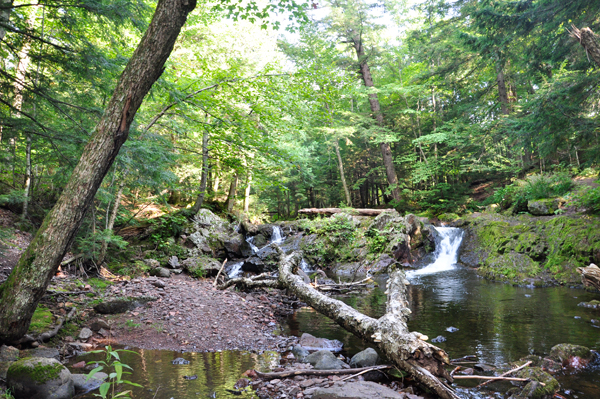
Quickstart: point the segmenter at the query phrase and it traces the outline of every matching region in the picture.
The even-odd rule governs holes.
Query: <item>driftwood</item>
[[[242,290],[246,290],[254,288],[283,288],[279,280],[272,276],[268,273],[263,273],[258,276],[234,278],[229,280],[222,284],[217,287],[220,291],[228,288],[232,286],[236,286]]]
[[[576,270],[581,274],[582,278],[582,283],[586,286],[590,286],[600,290],[600,269],[596,264],[591,264],[587,267],[580,267]]]
[[[390,209],[357,209],[353,208],[349,209],[333,208],[305,208],[299,210],[297,214],[314,215],[326,215],[330,216],[334,214],[345,212],[349,212],[358,216],[376,216]]]
[[[217,275],[213,283],[213,286],[216,286],[220,275],[221,275],[222,272],[228,259],[225,259],[223,262],[221,267],[217,274]]]
[[[520,366],[510,370],[500,375],[499,377],[505,377],[518,371],[528,366],[533,362],[529,361],[524,364]],[[476,387],[476,388],[480,388],[492,382],[493,382],[493,380],[489,380],[487,381],[482,383],[477,386]]]
[[[282,259],[279,268],[279,280],[285,288],[320,313],[330,318],[347,330],[357,336],[375,344],[398,368],[407,372],[418,382],[433,392],[442,399],[458,399],[457,394],[447,385],[439,379],[443,378],[452,383],[452,378],[444,367],[450,362],[447,354],[441,349],[426,342],[426,337],[419,333],[409,331],[406,323],[407,317],[410,313],[406,296],[406,287],[408,283],[402,271],[396,270],[390,276],[387,283],[387,301],[386,314],[379,319],[375,319],[367,316],[338,300],[330,298],[305,283],[301,277],[293,273],[298,267],[302,257],[297,253],[293,254]]]
[[[323,370],[305,369],[291,370],[282,372],[264,373],[256,371],[257,376],[263,379],[268,380],[291,377],[302,375],[324,376],[335,375],[342,375],[353,374],[392,368],[394,366],[388,365],[378,365],[380,366],[375,366],[359,368],[332,370]]]

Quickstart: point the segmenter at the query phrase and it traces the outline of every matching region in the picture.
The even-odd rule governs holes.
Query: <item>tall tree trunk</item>
[[[398,181],[393,161],[390,144],[383,141],[380,146],[388,183],[391,187],[392,197],[395,201],[400,201],[400,191],[398,187]],[[367,62],[362,40],[360,37],[354,37],[353,42],[359,63],[360,71],[365,87],[374,87],[373,81],[369,66]],[[374,118],[380,127],[384,127],[384,122],[378,97],[376,93],[371,93],[368,98],[371,110]]]
[[[341,156],[339,148],[338,139],[334,139],[334,145],[338,162],[339,163],[339,167],[341,179],[346,198],[346,202],[347,206],[352,207],[352,201],[351,199],[349,190],[346,182],[343,165]]]
[[[25,174],[24,195],[24,199],[21,218],[25,219],[27,218],[29,201],[31,184],[32,176],[31,153],[32,139],[31,134],[28,133],[26,139],[26,170]]]
[[[219,166],[219,161],[217,158],[215,168],[213,169],[214,175],[215,176],[214,179],[213,191],[215,194],[218,193],[219,186],[220,184],[220,180],[218,172]]]
[[[193,208],[194,214],[198,213],[198,212],[202,206],[205,196],[207,185],[207,179],[209,166],[208,165],[208,141],[209,135],[206,129],[203,134],[202,147],[202,163],[202,171],[201,178],[200,191],[196,200],[195,204]]]
[[[111,231],[113,230],[114,226],[118,213],[124,188],[126,184],[124,177],[120,184],[116,195],[114,204],[107,222],[106,226],[106,230]],[[97,260],[98,265],[100,265],[104,262],[106,255],[108,245],[108,241],[102,241],[101,248],[99,256]]]
[[[14,342],[26,333],[36,306],[45,293],[48,285],[69,248],[86,213],[92,203],[97,190],[121,147],[128,137],[130,125],[146,94],[160,75],[189,12],[193,10],[196,4],[194,0],[159,0],[154,16],[145,34],[125,68],[104,114],[94,132],[57,203],[47,216],[27,249],[6,281],[0,287],[0,342]]]
[[[227,201],[227,209],[228,213],[231,213],[235,204],[236,195],[237,191],[238,180],[239,178],[237,172],[231,182],[228,196]]]
[[[11,11],[12,11],[11,7],[13,4],[13,0],[0,0],[0,41],[2,41],[6,33],[6,29],[5,26],[8,25]]]
[[[247,183],[245,188],[244,201],[244,211],[246,214],[249,210],[250,197],[251,189],[252,176],[252,172],[250,169],[248,172],[247,179]]]
[[[503,115],[508,115],[510,112],[509,98],[505,80],[504,71],[503,73],[502,67],[498,66],[497,69],[497,80],[498,92],[501,109]]]
[[[589,28],[578,29],[573,25],[571,33],[570,31],[571,36],[579,40],[580,44],[584,47],[589,58],[591,58],[596,65],[600,66],[600,41],[598,36]]]

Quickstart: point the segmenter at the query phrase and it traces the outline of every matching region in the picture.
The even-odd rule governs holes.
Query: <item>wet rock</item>
[[[223,245],[227,253],[230,258],[235,258],[242,257],[242,245],[245,241],[243,235],[236,233],[232,233],[230,236],[223,240]]]
[[[249,272],[260,273],[262,273],[264,269],[264,264],[262,260],[257,256],[252,256],[244,261],[244,263],[242,267],[242,270]]]
[[[379,356],[377,352],[372,348],[368,348],[358,353],[351,358],[350,362],[350,366],[356,368],[367,367],[377,365],[379,361]]]
[[[550,359],[562,364],[561,366],[576,369],[580,369],[585,368],[592,359],[594,355],[592,351],[589,348],[582,346],[570,344],[558,344],[551,349],[549,357]]]
[[[6,378],[6,373],[10,365],[19,358],[19,350],[11,346],[2,345],[0,348],[0,379],[5,380]]]
[[[453,333],[454,332],[459,331],[459,329],[455,327],[451,326],[451,327],[446,328],[446,331]]]
[[[591,300],[593,301],[586,302],[582,302],[578,304],[578,306],[583,307],[589,308],[596,309],[600,308],[600,301],[596,300]]]
[[[191,362],[187,360],[182,358],[177,358],[170,362],[174,365],[186,365],[190,363]]]
[[[337,340],[330,340],[323,338],[317,338],[312,335],[307,333],[303,333],[299,340],[299,344],[303,347],[308,350],[320,350],[322,349],[335,352],[340,352],[343,346],[343,343]]]
[[[389,255],[387,254],[381,254],[378,260],[371,267],[370,271],[374,274],[376,274],[387,273],[388,271],[389,266],[394,264],[397,261]]]
[[[270,234],[267,236],[266,236],[263,234],[258,234],[253,237],[253,241],[252,243],[259,249],[264,247],[268,242],[269,241],[267,237],[271,237],[269,236],[272,234]]]
[[[438,343],[445,342],[447,340],[445,336],[439,335],[431,340],[432,343]]]
[[[305,362],[305,358],[310,354],[307,349],[299,345],[294,345],[293,350],[292,348],[292,353],[298,361],[302,363]]]
[[[527,206],[528,211],[533,215],[537,216],[550,215],[554,215],[554,212],[558,209],[559,203],[559,199],[543,199],[541,200],[536,200],[528,201]]]
[[[70,373],[68,369],[55,359],[31,357],[14,362],[9,368],[7,374],[7,385],[16,399],[70,399],[74,394],[74,384]]]
[[[80,331],[79,338],[79,339],[83,340],[87,340],[88,339],[93,335],[93,331],[90,329],[86,327],[85,327]]]
[[[479,363],[474,365],[474,369],[481,372],[485,372],[489,373],[493,372],[496,368],[493,366],[481,363]]]
[[[473,375],[474,373],[474,369],[472,368],[467,368],[465,369],[461,369],[457,371],[458,374],[467,375]]]
[[[251,246],[250,245],[247,241],[243,241],[240,246],[240,251],[241,255],[243,258],[247,258],[253,255],[253,251]]]
[[[87,380],[88,374],[72,374],[72,378],[76,395],[85,393],[90,392],[100,387],[104,380],[108,378],[108,374],[101,372],[97,372],[89,379]]]
[[[526,398],[537,399],[551,399],[558,390],[560,386],[557,380],[547,373],[538,367],[528,367],[519,371],[515,375],[516,377],[530,379],[531,381],[526,384],[523,388],[514,388],[509,391],[510,399],[522,399]]]
[[[363,381],[353,382],[343,384],[337,383],[328,388],[317,388],[312,391],[312,399],[344,399],[367,398],[390,399],[403,399],[405,396],[391,389],[373,382]]]
[[[317,370],[342,369],[344,365],[344,363],[338,359],[333,353],[328,350],[322,350],[308,355],[305,359],[306,362],[311,364]]]
[[[188,376],[184,376],[182,377],[186,380],[196,380],[198,378],[196,374],[194,375]]]
[[[153,276],[165,278],[169,278],[171,273],[170,273],[169,269],[163,267],[159,267],[157,268],[151,269],[149,272],[150,275]]]

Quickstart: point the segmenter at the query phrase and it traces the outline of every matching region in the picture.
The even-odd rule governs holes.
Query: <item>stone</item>
[[[558,344],[551,348],[550,354],[548,357],[565,367],[576,369],[581,369],[586,367],[593,357],[593,353],[589,348],[582,346],[570,344]]]
[[[185,243],[185,245],[190,246],[190,245],[194,246],[204,253],[207,254],[211,254],[212,252],[207,240],[200,232],[195,232],[188,237]],[[188,242],[190,243],[189,245]]]
[[[527,206],[529,213],[536,216],[553,215],[558,208],[559,204],[559,199],[543,199],[541,200],[536,200],[528,201]]]
[[[214,214],[213,212],[205,208],[201,208],[198,212],[194,217],[194,223],[198,225],[198,227],[204,227],[214,229],[224,229],[226,226],[226,222],[222,219]]]
[[[431,340],[432,343],[438,343],[445,342],[447,340],[445,336],[439,335]]]
[[[170,362],[174,365],[186,365],[190,363],[191,362],[187,360],[182,358],[177,358]]]
[[[305,362],[310,363],[317,370],[331,370],[340,369],[344,368],[344,363],[338,359],[333,353],[328,350],[321,350],[316,352],[309,355],[305,358]]]
[[[340,352],[344,344],[338,340],[331,340],[323,338],[317,338],[312,335],[307,333],[303,333],[299,340],[299,344],[303,347],[308,350],[319,350],[323,349],[335,352]]]
[[[83,394],[94,390],[100,387],[104,380],[108,378],[108,374],[101,372],[97,372],[89,379],[87,380],[88,374],[72,374],[72,378],[76,394]]]
[[[73,380],[71,374],[68,369],[55,359],[51,358],[43,358],[31,357],[14,362],[9,368],[7,374],[7,385],[16,399],[70,399],[75,393]]]
[[[477,370],[483,372],[493,372],[496,368],[490,365],[485,364],[481,363],[478,363],[473,366],[475,370]]]
[[[356,354],[351,358],[350,362],[350,366],[354,368],[359,368],[373,366],[377,365],[379,361],[379,356],[377,352],[372,348],[368,348]]]
[[[0,361],[5,362],[18,360],[19,356],[19,351],[18,349],[11,346],[2,345],[0,348]]]
[[[78,339],[86,340],[90,338],[93,334],[93,331],[90,329],[86,327],[84,327],[81,331],[78,337],[80,338]]]
[[[148,279],[147,282],[153,286],[157,288],[164,288],[166,287],[166,283],[164,281],[156,279]],[[174,271],[175,270],[171,271],[174,272]]]
[[[58,349],[55,348],[39,347],[37,348],[24,350],[20,352],[20,358],[32,357],[49,358],[53,358],[60,361],[60,354]]]
[[[152,259],[145,259],[144,262],[148,267],[152,269],[160,267],[160,263],[158,260]]]
[[[292,353],[297,360],[302,363],[304,362],[306,357],[310,354],[307,349],[299,345],[294,345],[292,349]]]
[[[332,387],[326,388],[317,388],[312,391],[312,399],[352,399],[361,398],[394,399],[403,399],[405,396],[391,389],[373,382],[363,381],[351,382],[343,384],[336,383]]]
[[[101,329],[110,329],[110,325],[105,320],[99,319],[94,319],[91,323],[89,328],[93,331],[97,332]]]
[[[127,311],[132,310],[138,307],[142,306],[151,301],[155,301],[157,298],[148,296],[149,297],[140,297],[130,298],[126,300],[124,299],[119,299],[100,303],[94,306],[94,310],[98,313],[103,314],[116,314],[123,313]]]
[[[150,275],[153,276],[165,278],[169,278],[171,273],[170,273],[169,269],[163,267],[159,267],[157,268],[151,269],[149,272]]]
[[[175,269],[181,266],[178,258],[177,256],[171,256],[168,260],[167,264],[170,268]]]
[[[560,385],[556,379],[538,367],[527,367],[515,373],[515,377],[524,378],[531,380],[522,388],[517,388],[509,398],[518,399],[524,398],[539,399],[552,398],[556,392],[558,392]],[[544,385],[540,384],[541,381]]]
[[[229,258],[238,258],[242,256],[242,245],[245,241],[243,235],[237,233],[233,233],[223,241],[223,245],[227,253]]]
[[[257,256],[252,256],[244,261],[242,268],[243,271],[259,273],[262,273],[264,270],[264,264],[262,260]]]

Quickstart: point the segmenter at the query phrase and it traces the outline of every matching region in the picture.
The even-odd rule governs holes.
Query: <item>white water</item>
[[[239,276],[242,272],[242,267],[244,263],[245,262],[238,262],[233,264],[228,274],[229,278],[234,278]]]
[[[254,237],[250,237],[246,239],[246,242],[250,245],[252,252],[252,254],[256,254],[259,250],[259,248],[258,247],[254,245],[253,240],[254,242]]]
[[[271,243],[275,243],[278,244],[284,241],[284,238],[281,230],[280,227],[276,226],[273,226],[273,231],[271,239]]]
[[[454,269],[457,262],[458,251],[463,238],[463,232],[460,228],[446,227],[434,227],[438,234],[438,238],[436,242],[435,258],[434,262],[418,270],[406,272],[407,277],[426,275]]]
[[[311,273],[315,271],[306,261],[304,258],[301,260],[300,267],[305,273]]]

